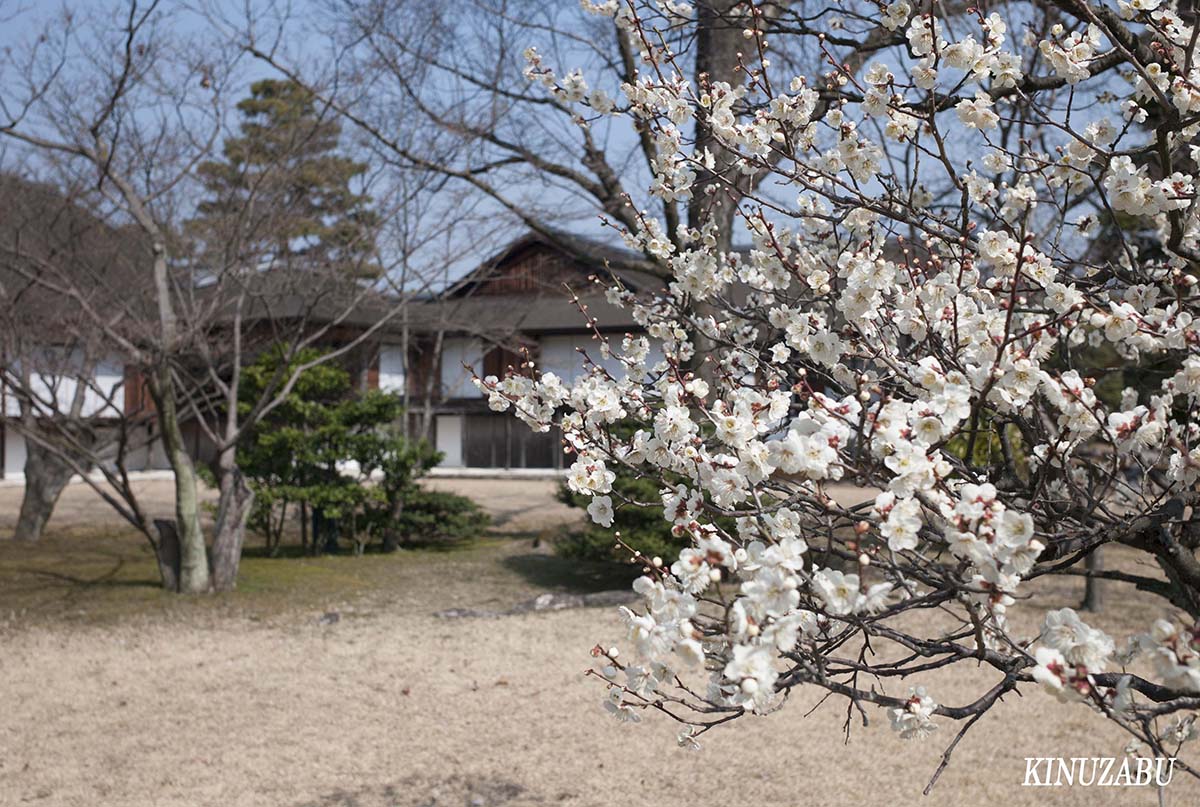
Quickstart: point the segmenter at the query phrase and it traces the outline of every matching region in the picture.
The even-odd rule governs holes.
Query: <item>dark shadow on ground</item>
[[[563,558],[553,555],[536,553],[510,555],[502,560],[504,566],[519,575],[532,585],[549,590],[576,593],[585,593],[628,588],[639,572],[628,565],[613,562],[583,561]]]
[[[505,779],[488,779],[452,774],[439,781],[418,780],[413,776],[399,783],[376,787],[371,785],[355,791],[339,788],[315,799],[302,801],[297,807],[459,807],[502,807],[517,798],[527,794],[524,786]],[[560,795],[560,799],[573,795],[565,792]]]
[[[502,531],[512,522],[517,518],[527,513],[530,509],[524,505],[501,510],[493,509],[491,512],[492,519],[491,524],[492,529]]]
[[[113,569],[95,578],[90,579],[43,569],[29,568],[17,569],[18,573],[29,575],[35,578],[41,578],[48,581],[48,587],[55,586],[66,589],[86,589],[96,587],[135,588],[161,588],[161,580],[147,578],[137,579],[116,579],[124,566],[124,562],[119,562]]]
[[[301,545],[298,538],[289,537],[289,541],[275,548],[273,553],[260,543],[243,546],[242,559],[279,560],[312,559],[326,556],[341,557],[355,557],[354,547],[348,539],[341,539],[335,550],[324,549],[318,553]],[[451,552],[469,549],[490,538],[505,539],[512,537],[508,535],[494,536],[486,534],[478,537],[458,538],[438,538],[427,540],[412,539],[403,541],[395,551],[385,553],[381,539],[373,539],[364,548],[360,556],[382,556],[410,550],[419,550],[425,552]],[[261,540],[257,533],[247,532],[248,540]]]
[[[303,802],[300,807],[364,807],[365,803],[362,799],[361,794],[339,789],[315,800]],[[395,793],[390,786],[383,795],[394,798],[391,803],[400,803],[394,800]]]

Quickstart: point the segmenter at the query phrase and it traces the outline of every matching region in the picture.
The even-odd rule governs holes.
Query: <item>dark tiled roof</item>
[[[50,343],[61,342],[90,327],[85,306],[103,315],[109,323],[135,331],[151,312],[151,253],[146,241],[131,228],[115,228],[89,211],[84,202],[53,186],[32,182],[11,174],[0,174],[0,306],[5,307],[9,326],[26,329],[22,336],[34,335]]]
[[[601,330],[640,330],[628,311],[612,305],[601,294],[591,293],[580,296],[580,302],[588,308],[586,317],[566,293],[537,295],[484,295],[411,304],[408,313],[410,326],[417,330],[432,330],[443,329],[449,332],[498,337],[518,332],[529,333],[588,331],[587,316],[593,317]]]
[[[580,283],[572,283],[599,328],[611,331],[638,329],[629,312],[610,305],[588,277],[615,278],[631,290],[643,292],[662,288],[663,282],[651,271],[654,266],[633,250],[559,230],[549,230],[516,238],[443,293],[403,304],[399,296],[337,272],[280,269],[227,275],[207,284],[178,283],[177,313],[184,328],[195,327],[198,335],[232,321],[240,298],[242,321],[268,323],[273,330],[334,326],[363,330],[386,320],[380,331],[396,333],[406,325],[414,331],[443,329],[447,332],[499,336],[517,333],[587,331],[587,320],[564,290],[553,288],[532,294],[474,294],[480,278],[523,249],[539,244],[562,254],[579,271]],[[0,304],[20,307],[30,321],[49,329],[61,328],[65,318],[81,316],[78,302],[29,281],[30,266],[14,264],[22,250],[57,264],[63,283],[86,295],[90,304],[125,313],[132,329],[153,330],[157,321],[151,276],[152,256],[145,239],[133,229],[117,231],[57,189],[0,173]]]
[[[469,293],[481,279],[485,279],[512,256],[531,246],[542,245],[560,253],[578,266],[584,281],[589,274],[608,275],[616,278],[633,291],[645,291],[662,287],[662,282],[656,274],[657,267],[640,254],[628,248],[557,229],[547,228],[546,232],[530,232],[511,242],[495,253],[444,292],[444,296],[454,297]]]

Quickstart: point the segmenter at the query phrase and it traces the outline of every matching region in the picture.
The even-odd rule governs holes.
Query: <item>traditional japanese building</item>
[[[508,414],[491,412],[470,375],[499,375],[527,360],[569,382],[586,370],[583,354],[600,365],[612,364],[600,354],[598,333],[619,344],[624,335],[640,331],[629,312],[608,303],[603,290],[615,280],[637,293],[662,286],[637,253],[563,232],[530,233],[506,245],[445,290],[423,298],[403,300],[380,292],[346,304],[352,289],[310,284],[279,276],[279,285],[265,272],[249,313],[241,316],[259,344],[269,344],[273,333],[293,333],[308,328],[322,328],[322,346],[356,345],[339,360],[357,376],[363,389],[385,389],[404,396],[411,433],[428,438],[445,456],[440,473],[546,472],[562,468],[565,460],[557,433],[535,433]],[[97,342],[89,347],[102,353],[76,365],[90,374],[87,379],[72,379],[72,343],[56,343],[50,326],[42,354],[55,357],[54,370],[43,368],[45,396],[58,405],[45,408],[44,417],[56,416],[50,409],[69,410],[72,394],[81,386],[88,390],[81,414],[90,418],[138,419],[143,444],[125,458],[128,471],[167,467],[154,431],[153,407],[138,368]],[[29,400],[23,413],[14,385],[0,383],[0,479],[22,477],[30,422]],[[9,305],[29,305],[36,294],[14,295],[27,281],[22,273],[0,264]],[[184,426],[190,449],[198,462],[206,462],[213,454],[196,422]],[[58,199],[61,209],[94,229],[103,226]],[[24,358],[10,354],[2,357],[9,372]],[[27,186],[17,184],[8,191],[26,194]],[[146,277],[132,268],[135,286]],[[220,339],[218,326],[209,333]],[[101,233],[111,243],[113,233]]]
[[[563,468],[563,454],[557,432],[535,433],[510,414],[491,412],[482,393],[472,382],[472,374],[500,376],[527,360],[569,382],[586,370],[586,358],[605,367],[616,363],[600,354],[598,333],[619,344],[625,334],[641,332],[630,312],[608,303],[603,290],[615,279],[631,291],[644,291],[662,285],[653,275],[638,267],[636,254],[562,232],[550,235],[530,234],[509,243],[437,297],[413,307],[410,319],[413,340],[404,363],[395,344],[382,343],[379,353],[379,386],[407,390],[414,418],[425,412],[432,441],[445,455],[442,472],[464,469],[491,471],[550,470]]]

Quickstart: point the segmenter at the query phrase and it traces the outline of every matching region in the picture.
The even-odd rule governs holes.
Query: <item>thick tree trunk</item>
[[[34,542],[39,540],[61,494],[74,472],[73,468],[59,456],[33,440],[28,440],[26,461],[24,466],[25,480],[24,493],[14,535],[15,540]]]
[[[744,182],[733,168],[738,156],[719,143],[707,118],[702,117],[697,120],[695,150],[697,154],[707,148],[714,154],[713,170],[699,170],[693,190],[694,194],[688,205],[688,225],[696,229],[709,222],[717,223],[717,250],[728,251],[732,248],[732,227],[741,190],[733,183]],[[732,88],[744,83],[745,76],[739,69],[739,56],[746,45],[743,35],[744,24],[731,10],[740,4],[740,0],[707,0],[697,5],[697,21],[695,75],[696,86],[705,87],[712,83],[727,82]]]
[[[164,448],[174,476],[176,518],[175,523],[180,549],[180,570],[178,590],[182,593],[203,593],[210,590],[209,567],[204,535],[200,524],[197,479],[193,461],[186,448],[179,420],[169,368],[164,366],[157,373],[153,390]]]
[[[719,141],[707,117],[701,115],[696,122],[694,151],[699,154],[708,149],[714,156],[713,168],[698,170],[692,197],[687,206],[687,225],[700,230],[709,223],[715,225],[715,251],[728,253],[732,250],[733,227],[742,190],[739,184],[748,181],[733,168],[739,157]],[[734,88],[744,83],[745,75],[739,69],[739,57],[746,44],[743,34],[744,24],[731,11],[741,0],[706,0],[697,5],[696,59],[694,65],[696,86],[706,89],[714,83],[725,82]],[[698,330],[691,335],[695,353],[690,369],[702,378],[713,381],[717,366],[709,360],[716,345],[709,336]],[[693,301],[690,313],[698,319],[717,315],[715,307],[709,302]]]
[[[180,545],[175,521],[166,519],[159,519],[153,522],[159,536],[156,548],[157,559],[163,588],[169,591],[178,592],[180,583]]]
[[[255,494],[246,482],[243,473],[235,466],[222,468],[219,482],[220,494],[212,550],[212,585],[215,591],[230,591],[235,588],[247,523],[251,513]]]

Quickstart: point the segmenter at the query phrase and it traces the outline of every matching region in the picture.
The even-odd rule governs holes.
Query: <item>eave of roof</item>
[[[545,232],[531,231],[512,241],[489,257],[443,292],[442,297],[457,297],[468,293],[475,284],[484,279],[499,265],[522,249],[535,245],[542,245],[558,251],[568,258],[585,265],[589,271],[614,277],[633,290],[638,291],[661,287],[662,283],[644,256],[630,249],[554,228],[546,228]]]

